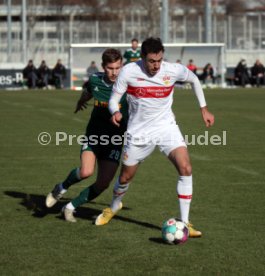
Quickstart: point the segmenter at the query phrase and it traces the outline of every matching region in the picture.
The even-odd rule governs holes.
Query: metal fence
[[[68,64],[69,56],[69,46],[73,43],[129,43],[132,37],[136,37],[141,41],[151,35],[160,36],[160,17],[152,28],[152,34],[147,27],[149,20],[148,15],[146,11],[137,9],[127,9],[123,14],[118,13],[116,17],[110,17],[102,18],[97,20],[93,14],[91,8],[47,6],[32,6],[27,8],[27,16],[26,33],[27,37],[26,44],[23,49],[22,30],[22,10],[20,6],[13,6],[11,10],[11,48],[8,44],[8,34],[7,13],[7,9],[6,5],[0,5],[0,56],[0,66],[3,67],[8,63],[24,64],[29,59],[33,59],[37,65],[44,58],[51,67],[56,63],[57,58],[61,58],[65,64]],[[225,43],[228,54],[226,60],[229,65],[235,65],[239,61],[234,59],[234,55],[229,56],[230,50],[240,50],[246,60],[250,54],[251,63],[257,50],[261,59],[265,64],[265,58],[263,52],[265,49],[265,13],[260,12],[242,14],[228,15],[221,13],[216,13],[212,14],[212,43]],[[189,13],[182,12],[176,7],[170,7],[168,43],[203,43],[204,33],[203,15],[194,13],[191,9]]]

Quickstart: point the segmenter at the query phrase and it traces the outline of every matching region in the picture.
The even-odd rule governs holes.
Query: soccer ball
[[[171,218],[169,219],[163,223],[162,230],[162,237],[165,242],[171,244],[178,244],[185,243],[187,240],[189,235],[189,231],[187,225],[182,221],[178,219],[174,218]]]

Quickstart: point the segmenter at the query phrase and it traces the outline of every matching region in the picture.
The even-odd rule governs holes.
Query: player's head
[[[120,51],[116,49],[110,48],[104,51],[102,55],[102,66],[107,77],[111,82],[115,82],[116,79],[119,73],[122,66],[122,55]]]
[[[144,63],[145,68],[148,74],[152,75],[152,76],[156,74],[160,69],[161,64],[163,59],[164,49],[164,47],[160,38],[156,38],[150,37],[145,40],[142,44],[141,49],[141,56]]]
[[[133,50],[136,50],[138,47],[138,40],[135,38],[134,37],[131,41],[131,46]]]

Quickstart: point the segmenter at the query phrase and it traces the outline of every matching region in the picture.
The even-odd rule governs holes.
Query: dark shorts
[[[124,139],[124,133],[127,129],[122,125],[118,129],[116,126],[108,125],[109,126],[104,125],[100,126],[99,124],[95,125],[96,124],[88,124],[86,132],[87,142],[84,143],[81,148],[81,155],[85,151],[91,151],[95,154],[97,159],[102,160],[107,160],[119,163],[122,152],[123,143]]]

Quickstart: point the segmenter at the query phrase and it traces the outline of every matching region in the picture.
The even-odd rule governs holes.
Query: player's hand
[[[82,101],[78,101],[76,108],[74,113],[76,113],[81,110],[83,110],[87,108],[87,103]]]
[[[118,127],[120,126],[120,122],[122,118],[122,116],[121,112],[117,111],[118,112],[115,112],[112,116],[110,120],[111,120],[112,124],[116,125]]]
[[[214,123],[214,119],[215,121],[214,115],[208,111],[207,107],[203,107],[202,109],[201,107],[201,111],[203,119],[205,123],[206,127],[211,127]]]

